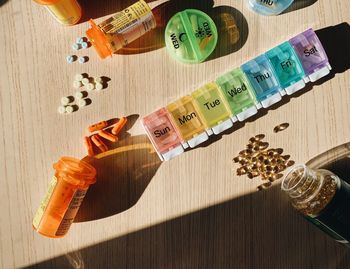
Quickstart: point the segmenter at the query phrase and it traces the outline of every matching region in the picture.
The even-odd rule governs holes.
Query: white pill
[[[80,44],[84,42],[85,41],[85,37],[80,37],[76,39],[76,43]]]
[[[90,80],[87,78],[83,78],[81,81],[84,86],[85,86],[90,83]]]
[[[83,49],[89,48],[87,47],[89,46],[87,42],[82,42],[81,45]]]
[[[81,81],[74,81],[73,83],[73,87],[77,89],[81,87],[82,85]]]
[[[82,64],[86,62],[87,60],[88,59],[84,56],[79,57],[79,60],[78,60],[80,64]]]
[[[58,113],[63,114],[67,111],[66,110],[65,106],[59,106],[58,109]]]
[[[100,77],[95,77],[94,79],[95,83],[102,83],[103,81],[104,80]]]
[[[76,91],[75,96],[77,99],[81,99],[85,97],[86,93],[85,95],[85,92],[77,92]]]
[[[98,91],[103,89],[103,84],[101,83],[96,83],[95,85],[95,89],[98,90]]]
[[[67,113],[72,113],[74,110],[73,106],[66,106],[65,109]]]
[[[89,91],[91,91],[95,89],[95,85],[93,83],[89,83],[86,85],[86,89]]]
[[[74,43],[72,46],[72,49],[77,50],[79,50],[81,47],[82,46],[78,43]]]
[[[73,98],[66,96],[68,97],[62,97],[61,100],[61,104],[63,105],[67,105],[73,101],[72,98],[73,100]]]
[[[83,107],[87,105],[87,100],[85,99],[80,99],[78,105],[79,103],[79,107]]]
[[[75,81],[82,81],[84,79],[84,75],[82,74],[76,74],[74,78]]]
[[[69,63],[73,63],[75,60],[75,59],[74,55],[70,55],[66,57],[67,62]]]

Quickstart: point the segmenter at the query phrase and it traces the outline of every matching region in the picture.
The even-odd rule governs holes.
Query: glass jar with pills
[[[58,162],[53,165],[55,173],[51,180],[47,191],[34,217],[32,224],[34,229],[39,233],[45,236],[53,238],[63,237],[68,231],[78,211],[87,191],[88,191],[90,185],[96,183],[96,171],[94,167],[84,161],[69,157],[62,157]]]
[[[87,36],[101,58],[103,59],[111,55],[156,27],[156,19],[149,6],[145,1],[141,0],[119,12],[97,25],[93,20],[89,20],[91,28],[86,31]]]
[[[60,23],[64,25],[73,25],[77,23],[80,19],[82,16],[82,11],[80,6],[77,0],[33,0],[36,2],[41,5],[45,6],[52,16]]]

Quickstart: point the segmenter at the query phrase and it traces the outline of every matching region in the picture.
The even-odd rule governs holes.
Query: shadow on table
[[[294,11],[305,8],[310,6],[317,2],[319,0],[294,0],[294,1],[282,14],[288,13]]]
[[[172,269],[186,268],[217,269],[225,268],[294,269],[325,268],[334,269],[343,269],[350,268],[350,256],[347,248],[334,241],[300,216],[290,205],[285,194],[276,186],[267,190],[247,195],[176,218],[139,231],[135,232],[100,243],[33,265],[28,268],[76,268],[113,268]]]
[[[97,172],[97,180],[95,184],[90,187],[74,221],[81,222],[99,219],[117,214],[128,209],[137,203],[137,202],[160,166],[161,162],[158,156],[154,151],[153,147],[146,135],[132,136],[124,132],[117,143],[107,144],[110,150],[97,155],[92,158],[87,156],[83,160],[88,162],[96,168]],[[127,130],[131,127],[138,116],[134,115],[128,117],[128,125],[124,128]]]
[[[4,4],[8,2],[8,0],[0,0],[0,7],[4,5]]]
[[[330,74],[312,83],[308,83],[306,87],[292,95],[284,96],[280,102],[273,105],[267,109],[260,109],[257,114],[249,118],[243,122],[236,122],[233,127],[218,135],[214,135],[209,138],[209,140],[196,147],[205,147],[221,139],[224,135],[228,135],[245,126],[245,122],[252,122],[267,114],[269,110],[276,110],[281,106],[287,104],[293,98],[299,97],[307,92],[311,91],[314,86],[321,85],[326,82],[335,77],[335,74],[347,71],[350,67],[350,53],[348,53],[348,49],[350,46],[350,27],[348,23],[345,22],[340,24],[320,29],[315,31],[321,42],[325,50],[329,60],[329,62],[332,67]],[[187,150],[193,150],[192,148]]]

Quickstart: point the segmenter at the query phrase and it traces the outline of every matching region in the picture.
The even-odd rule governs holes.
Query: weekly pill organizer
[[[218,134],[230,128],[237,121],[243,121],[257,113],[259,108],[266,108],[280,101],[285,94],[290,95],[304,88],[307,82],[313,82],[330,73],[331,68],[327,56],[321,43],[314,31],[309,29],[246,63],[240,67],[232,70],[189,94],[146,116],[142,120],[142,124],[156,151],[161,160],[169,160],[182,153],[189,147],[193,148],[207,140],[211,134]]]

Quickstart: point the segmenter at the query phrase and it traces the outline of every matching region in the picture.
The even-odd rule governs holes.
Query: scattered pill
[[[81,47],[82,46],[78,43],[74,43],[72,46],[72,49],[77,50],[79,50]]]
[[[76,82],[77,81],[82,81],[85,77],[85,75],[83,74],[76,74],[74,78]]]
[[[104,130],[100,130],[98,133],[98,135],[99,135],[107,140],[111,141],[112,142],[116,142],[118,139],[118,137]]]
[[[95,89],[95,85],[92,83],[89,83],[86,85],[85,86],[88,91],[91,91]]]
[[[86,38],[84,37],[80,37],[76,39],[76,43],[80,44],[84,42],[85,42]]]
[[[60,114],[64,114],[66,111],[66,110],[65,106],[60,106],[58,107],[58,111]]]
[[[82,48],[85,49],[89,47],[89,44],[88,43],[83,41],[81,44]]]
[[[74,81],[73,83],[73,87],[77,89],[81,87],[82,85],[81,81]]]
[[[100,77],[95,77],[94,80],[95,83],[101,83],[102,84],[103,83],[103,79]]]
[[[95,85],[95,89],[98,91],[102,90],[103,88],[103,84],[99,83],[96,83]]]
[[[101,152],[104,152],[108,150],[108,148],[104,143],[99,136],[100,135],[93,135],[91,138],[92,142],[99,148]]]
[[[113,133],[111,134],[117,135],[119,134],[121,130],[125,125],[127,122],[127,118],[125,117],[121,117],[123,118],[119,118],[121,119],[116,123],[111,132]]]
[[[85,86],[90,83],[90,82],[89,78],[83,78],[81,81],[84,86]]]
[[[94,153],[90,137],[85,136],[83,140],[84,142],[84,144],[87,150],[88,156],[93,156],[94,154]]]
[[[108,126],[108,122],[106,121],[102,121],[97,123],[96,123],[89,126],[88,129],[89,132],[93,132],[96,131],[101,130]]]
[[[284,123],[280,124],[275,127],[274,127],[273,131],[276,133],[284,130],[288,128],[289,127],[289,123]]]
[[[79,107],[83,107],[87,105],[87,100],[85,99],[80,99],[78,102]]]
[[[82,56],[78,58],[80,59],[78,60],[80,64],[82,64],[88,61],[88,57],[86,56]]]
[[[61,104],[63,105],[67,105],[72,102],[74,101],[74,97],[72,96],[65,96],[67,97],[62,97],[61,100]]]
[[[74,112],[74,110],[73,106],[72,106],[69,105],[65,107],[66,113],[70,113]]]
[[[68,55],[66,58],[66,59],[68,63],[72,63],[76,60],[76,56],[74,55]]]
[[[76,100],[77,99],[81,99],[87,97],[88,96],[87,92],[83,91],[79,91],[81,92],[76,92],[75,95]]]

